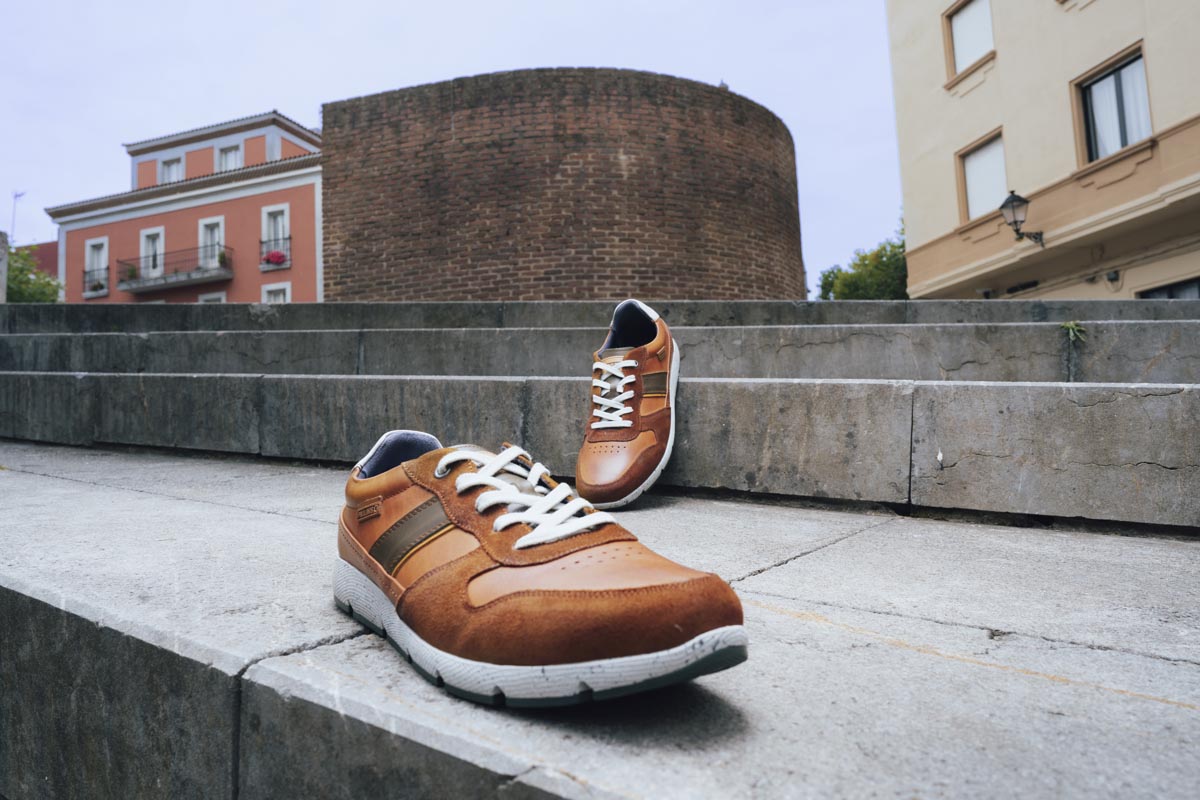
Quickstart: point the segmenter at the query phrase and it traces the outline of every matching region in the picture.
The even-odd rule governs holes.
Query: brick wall
[[[804,298],[793,142],[784,124],[768,110],[727,90],[663,75],[612,69],[543,69],[478,76],[326,104],[323,110],[323,195],[326,300],[612,299],[630,296],[682,299]]]

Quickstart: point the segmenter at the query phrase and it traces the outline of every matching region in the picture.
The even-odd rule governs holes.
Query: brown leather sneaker
[[[617,305],[606,341],[594,355],[592,405],[576,467],[576,485],[580,495],[601,509],[616,508],[634,501],[659,478],[671,455],[675,433],[675,399],[679,370],[679,350],[666,324],[653,309],[632,298]]]
[[[716,575],[690,570],[652,552],[604,512],[572,494],[570,485],[557,483],[520,448],[506,445],[498,455],[470,445],[445,448],[428,433],[393,431],[384,435],[350,474],[340,520],[334,591],[337,606],[394,645],[426,679],[463,698],[496,705],[529,706],[563,705],[618,696],[679,682],[737,665],[748,656],[740,602],[728,584]]]

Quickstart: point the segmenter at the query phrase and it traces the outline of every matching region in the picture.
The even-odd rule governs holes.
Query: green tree
[[[857,250],[847,269],[836,265],[822,272],[820,276],[820,299],[828,300],[908,299],[904,231],[902,227],[894,238],[886,240],[870,250]]]
[[[7,284],[7,301],[11,303],[57,303],[61,286],[59,282],[37,268],[32,248],[9,248]]]

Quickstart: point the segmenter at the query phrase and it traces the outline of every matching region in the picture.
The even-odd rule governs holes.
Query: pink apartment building
[[[322,300],[320,135],[273,110],[268,113],[125,145],[130,158],[131,190],[121,193],[45,209],[59,227],[57,273],[67,302],[105,303],[154,302],[310,302]]]

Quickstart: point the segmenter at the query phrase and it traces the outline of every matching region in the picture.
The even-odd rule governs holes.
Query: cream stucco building
[[[1024,297],[1065,298],[1200,297],[1200,3],[1195,0],[887,0],[907,240],[910,297]],[[1028,238],[1019,241],[997,210],[1011,189],[1031,201],[1025,231],[1042,231],[1045,248]]]

